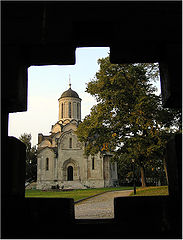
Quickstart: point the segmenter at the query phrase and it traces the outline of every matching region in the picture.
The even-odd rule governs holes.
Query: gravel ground
[[[121,191],[107,192],[105,193],[91,198],[80,202],[75,204],[75,218],[78,219],[105,219],[114,218],[114,198],[116,197],[120,197],[127,196],[134,190],[124,190],[126,191]]]

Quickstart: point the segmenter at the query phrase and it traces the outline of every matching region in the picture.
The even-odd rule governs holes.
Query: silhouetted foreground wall
[[[115,220],[74,220],[74,210],[73,199],[24,199],[25,147],[17,138],[8,137],[8,115],[12,112],[27,111],[27,68],[32,65],[75,64],[75,51],[77,47],[110,46],[110,59],[111,63],[160,62],[161,85],[164,107],[182,108],[181,98],[182,82],[181,57],[182,41],[181,37],[182,25],[182,12],[181,1],[167,2],[57,2],[1,2],[2,10],[2,111],[1,120],[2,132],[1,136],[2,142],[2,156],[1,160],[2,184],[1,195],[2,225],[1,238],[154,238],[181,238],[182,234],[182,184],[181,180],[182,172],[182,157],[181,150],[182,136],[175,136],[167,146],[167,164],[169,184],[169,196],[154,197],[120,198],[115,199]]]

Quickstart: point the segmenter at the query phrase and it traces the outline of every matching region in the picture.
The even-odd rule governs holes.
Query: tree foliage
[[[166,142],[171,133],[176,131],[175,127],[180,126],[180,113],[175,110],[163,109],[161,97],[155,94],[156,89],[151,82],[156,81],[158,76],[158,64],[111,64],[108,57],[97,60],[101,68],[96,74],[95,78],[88,83],[86,91],[96,98],[98,103],[91,110],[91,112],[78,127],[77,134],[80,141],[85,142],[85,155],[92,155],[104,149],[113,152],[113,159],[118,161],[118,163],[134,159],[137,167],[141,168],[141,179],[144,174],[144,170],[150,162],[154,161],[155,166],[158,158],[163,158]],[[145,187],[145,178],[143,178],[142,182]]]
[[[28,181],[32,181],[37,179],[37,153],[36,146],[31,147],[31,134],[23,133],[19,138],[26,146],[26,175],[25,180]]]

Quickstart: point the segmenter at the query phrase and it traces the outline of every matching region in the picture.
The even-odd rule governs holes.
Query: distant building
[[[49,189],[57,187],[67,189],[81,189],[89,187],[94,188],[114,186],[117,182],[117,164],[110,162],[110,154],[103,155],[100,153],[94,156],[85,157],[84,152],[84,144],[78,141],[77,134],[76,136],[75,132],[81,120],[81,100],[76,92],[71,89],[71,84],[69,84],[69,89],[63,93],[59,99],[59,121],[54,125],[52,125],[51,131],[49,136],[43,136],[43,134],[38,134],[37,180],[37,189]]]

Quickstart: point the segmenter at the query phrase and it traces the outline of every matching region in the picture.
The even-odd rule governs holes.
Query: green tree
[[[92,155],[100,151],[105,150],[113,151],[113,159],[119,161],[126,161],[129,165],[134,158],[136,166],[140,169],[141,175],[142,187],[146,187],[145,169],[151,160],[156,164],[158,158],[162,157],[161,150],[163,154],[167,138],[166,136],[173,131],[171,127],[177,123],[179,118],[176,111],[172,111],[162,108],[161,97],[156,95],[152,82],[156,80],[158,75],[158,64],[111,64],[108,57],[97,60],[101,66],[94,79],[87,84],[87,92],[96,98],[98,104],[93,107],[90,113],[79,126],[77,130],[77,134],[80,141],[85,142],[85,155]],[[106,150],[103,146],[107,146]]]
[[[26,174],[25,181],[35,181],[37,178],[37,153],[36,146],[31,147],[31,134],[23,133],[19,138],[26,146]]]

